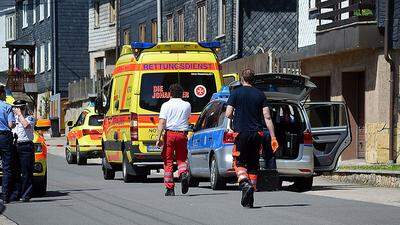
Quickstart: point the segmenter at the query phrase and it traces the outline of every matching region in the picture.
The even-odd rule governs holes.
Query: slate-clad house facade
[[[218,40],[223,44],[219,56],[221,60],[225,59],[235,54],[231,59],[238,59],[270,50],[276,53],[283,53],[297,50],[297,33],[298,27],[297,0],[280,1],[274,0],[259,1],[255,0],[202,0],[162,0],[162,41],[207,41]],[[142,0],[138,1],[121,0],[119,16],[119,39],[121,44],[136,41],[144,41],[155,42],[157,37],[157,1]],[[236,33],[239,33],[238,50],[236,55]],[[236,5],[239,1],[239,15],[237,15]]]
[[[123,44],[129,44],[133,41],[139,41],[156,42],[157,38],[157,1],[153,0],[119,0],[120,4],[119,8],[118,17],[119,44],[120,48]]]
[[[16,16],[16,40],[7,42],[7,46],[10,50],[15,50],[16,60],[13,66],[27,71],[31,70],[34,75],[34,80],[37,85],[38,93],[42,93],[48,91],[53,91],[53,93],[61,93],[62,96],[66,96],[68,83],[72,81],[89,75],[88,34],[88,9],[89,3],[85,0],[66,0],[62,1],[42,0],[15,0]],[[24,51],[24,49],[28,49],[30,51]]]
[[[297,4],[295,0],[282,1],[270,0],[263,1],[249,0],[232,1],[222,0],[206,0],[202,1],[194,0],[164,0],[162,3],[163,27],[163,39],[168,40],[169,29],[172,19],[173,29],[173,40],[179,40],[179,33],[183,31],[184,40],[200,41],[203,40],[209,41],[218,40],[223,44],[219,56],[223,59],[235,53],[235,43],[236,27],[239,26],[239,50],[237,58],[247,57],[263,51],[271,50],[276,53],[281,53],[295,51],[297,47],[297,29],[298,25]],[[239,3],[239,15],[236,14],[236,3]],[[179,26],[183,16],[183,26]],[[236,20],[237,15],[240,19]],[[204,33],[203,38],[201,33]]]

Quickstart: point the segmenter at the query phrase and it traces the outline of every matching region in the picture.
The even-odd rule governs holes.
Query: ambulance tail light
[[[313,144],[312,135],[311,131],[309,130],[305,130],[303,134],[303,141],[305,145],[311,145]]]
[[[223,139],[223,143],[226,144],[230,144],[234,143],[235,139],[237,135],[237,133],[225,131],[224,134]]]
[[[137,141],[138,139],[138,117],[136,113],[131,113],[130,120],[130,127],[131,141]]]

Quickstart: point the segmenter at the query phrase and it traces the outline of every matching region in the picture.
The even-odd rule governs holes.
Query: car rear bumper
[[[300,155],[295,159],[288,160],[280,159],[276,160],[277,165],[277,169],[280,176],[297,176],[301,177],[308,176],[312,176],[314,172],[313,146],[301,145],[302,151],[300,148]],[[224,177],[229,177],[236,176],[233,167],[233,160],[232,153],[233,145],[227,145],[222,148],[214,152],[217,156],[218,164],[219,174]]]

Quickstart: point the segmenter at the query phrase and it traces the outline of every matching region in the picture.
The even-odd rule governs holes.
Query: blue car
[[[294,182],[294,187],[301,191],[309,191],[312,187],[313,177],[324,172],[329,172],[335,170],[340,156],[351,142],[351,136],[346,107],[343,102],[305,102],[312,89],[316,87],[306,76],[302,76],[286,74],[257,74],[256,79],[256,87],[263,91],[270,103],[270,109],[275,128],[277,139],[280,144],[280,148],[276,154],[277,170],[281,179]],[[227,183],[237,181],[233,166],[232,150],[234,145],[234,133],[228,132],[231,128],[231,121],[225,117],[226,103],[229,96],[229,88],[225,87],[221,92],[215,94],[209,103],[203,110],[197,122],[193,128],[193,133],[188,142],[188,157],[191,186],[197,186],[200,180],[209,179],[211,189],[223,189]]]

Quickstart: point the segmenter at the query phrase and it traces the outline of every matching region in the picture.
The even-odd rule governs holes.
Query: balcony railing
[[[319,22],[317,27],[317,31],[321,32],[348,26],[355,24],[359,24],[368,22],[372,21],[376,21],[375,10],[375,0],[326,0],[324,1],[320,0],[316,0],[316,6],[318,10],[318,14],[317,18]]]
[[[7,86],[14,92],[24,92],[24,84],[27,83],[33,83],[35,82],[35,78],[33,72],[31,71],[9,71],[8,73]]]

